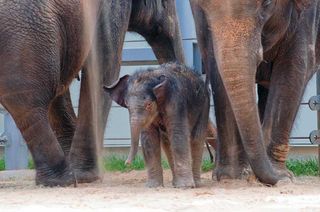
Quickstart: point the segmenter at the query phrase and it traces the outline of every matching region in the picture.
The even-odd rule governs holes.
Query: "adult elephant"
[[[319,64],[319,53],[315,48],[320,45],[319,35],[319,1],[305,0],[240,0],[236,1],[232,0],[221,1],[217,0],[190,0],[196,24],[198,39],[205,66],[213,87],[219,138],[218,149],[218,162],[216,171],[218,179],[225,178],[239,178],[248,161],[255,174],[262,183],[274,184],[284,176],[291,176],[284,166],[288,151],[288,139],[306,84],[316,71]],[[268,97],[263,114],[263,123],[261,126],[255,98],[255,79],[257,70],[271,74]],[[269,65],[257,67],[263,60]]]
[[[135,22],[128,23],[135,17],[140,17],[138,25],[145,24],[146,34],[150,33],[154,39],[149,39],[160,61],[177,60],[183,61],[180,38],[175,12],[174,1],[140,1],[94,0],[90,1],[82,0],[56,1],[58,0],[40,1],[23,1],[0,1],[0,101],[13,117],[24,138],[33,157],[36,168],[36,183],[51,186],[72,184],[76,179],[82,182],[90,182],[99,178],[99,172],[97,152],[102,143],[106,119],[111,103],[103,94],[102,85],[109,84],[118,77],[121,59],[121,51],[125,34],[129,26],[135,26]],[[77,122],[71,106],[68,88],[71,82],[81,68],[83,71],[80,94],[79,115]],[[151,41],[161,42],[163,40],[168,41],[159,47]]]

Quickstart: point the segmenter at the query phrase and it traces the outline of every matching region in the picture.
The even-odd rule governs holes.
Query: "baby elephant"
[[[200,180],[200,171],[204,142],[207,134],[207,130],[209,109],[209,99],[208,90],[205,85],[200,76],[196,75],[193,71],[182,65],[174,63],[165,64],[157,68],[136,72],[131,76],[127,75],[111,86],[104,86],[105,90],[111,95],[112,99],[122,106],[128,108],[130,116],[131,134],[132,139],[130,152],[126,163],[129,163],[133,160],[138,150],[139,136],[141,136],[141,143],[144,157],[148,171],[148,177],[147,186],[152,187],[163,186],[163,179],[161,163],[161,145],[167,156],[173,175],[173,186],[180,188],[187,188],[199,186]]]

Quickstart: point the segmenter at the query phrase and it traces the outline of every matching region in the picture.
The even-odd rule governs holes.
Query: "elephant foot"
[[[198,189],[201,185],[201,179],[200,178],[198,179],[194,179],[196,189],[197,187]]]
[[[83,160],[81,160],[78,155],[71,154],[70,158],[71,164],[71,166],[75,174],[76,179],[78,183],[90,183],[99,180],[99,179],[102,180],[101,172],[100,171],[97,164],[94,159],[90,160],[89,159]]]
[[[78,183],[90,183],[95,181],[100,180],[102,179],[102,175],[101,177],[98,170],[88,170],[74,169],[75,175],[75,177]]]
[[[285,164],[285,162],[280,162],[272,161],[272,163],[273,167],[276,172],[281,178],[280,182],[281,181],[285,181],[283,182],[290,180],[292,183],[294,180],[294,174],[289,170],[287,168]]]
[[[247,166],[243,167],[236,167],[229,165],[222,166],[220,165],[214,169],[213,172],[212,178],[216,177],[218,181],[224,180],[237,179],[247,179],[250,174],[250,170]]]
[[[75,188],[77,184],[77,182],[74,173],[66,164],[65,161],[60,164],[53,167],[42,167],[37,169],[36,172],[36,185],[41,185],[50,187],[59,186],[65,187],[74,184]]]
[[[188,176],[189,177],[176,177],[173,181],[172,183],[173,187],[177,188],[181,188],[185,189],[190,188],[195,188],[196,186],[196,185],[192,177]]]
[[[163,187],[163,179],[148,179],[148,181],[147,181],[145,186],[149,188]]]
[[[284,178],[288,178],[292,180],[294,179],[294,176],[292,172],[287,169],[286,164],[286,160],[288,155],[289,149],[289,145],[288,141],[280,141],[276,143],[274,142],[270,144],[268,152],[269,157],[274,169],[278,174],[279,176]]]

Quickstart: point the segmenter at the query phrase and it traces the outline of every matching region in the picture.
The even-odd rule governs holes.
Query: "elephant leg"
[[[82,70],[79,106],[77,125],[70,152],[70,158],[71,164],[76,174],[78,182],[91,182],[97,180],[101,177],[101,162],[100,152],[103,147],[104,133],[107,119],[112,101],[103,91],[103,85],[111,85],[118,78],[120,69],[122,50],[125,34],[127,30],[130,16],[130,10],[131,6],[129,3],[117,4],[105,1],[97,24],[97,31],[93,46],[86,63]],[[117,19],[117,25],[113,22]]]
[[[49,110],[49,118],[51,126],[66,156],[69,154],[73,137],[74,135],[76,124],[76,116],[73,109],[69,90],[64,94],[55,98],[50,105]]]
[[[169,141],[167,135],[162,135],[165,134],[160,132],[160,137],[162,149],[163,149],[166,155],[170,168],[172,172],[172,174],[173,180],[171,181],[175,181],[175,176],[174,165],[172,153],[171,146]]]
[[[212,85],[214,93],[215,110],[217,123],[218,135],[217,144],[216,163],[216,167],[214,173],[217,177],[218,180],[225,179],[236,179],[245,177],[244,174],[247,175],[246,171],[249,167],[245,151],[243,147],[236,123],[231,106],[219,76],[214,76],[215,79],[213,80]]]
[[[163,186],[163,172],[161,164],[161,148],[160,144],[159,133],[156,128],[152,127],[150,127],[150,128],[141,132],[141,142],[145,163],[146,161],[148,175],[148,179],[146,185],[148,187],[156,187]]]
[[[215,133],[215,128],[214,128],[212,123],[209,119],[210,101],[209,97],[207,100],[207,104],[203,107],[201,112],[195,123],[190,136],[191,147],[192,165],[192,169],[193,177],[195,184],[196,187],[199,187],[201,182],[201,167],[203,156],[204,144],[206,140],[208,134],[208,130],[212,131],[212,129]]]
[[[48,116],[48,105],[42,100],[45,100],[49,91],[45,89],[35,89],[33,85],[24,85],[20,92],[13,90],[7,90],[5,95],[1,95],[1,102],[13,117],[25,140],[33,158],[36,170],[36,185],[55,186],[66,186],[75,182],[74,176],[66,159],[63,151],[59,144],[53,131],[49,123]],[[20,79],[25,79],[22,75]]]
[[[191,4],[193,14],[195,19],[198,42],[202,57],[204,67],[207,77],[210,81],[213,93],[213,97],[215,104],[216,117],[218,134],[216,153],[216,167],[213,172],[213,176],[216,175],[218,180],[226,178],[228,179],[241,178],[243,172],[248,166],[247,158],[244,150],[230,103],[228,99],[221,79],[219,75],[215,58],[212,39],[212,32],[208,29],[210,29],[207,18],[203,10],[196,4]]]
[[[173,182],[173,186],[179,188],[190,188],[195,187],[192,171],[192,160],[191,156],[190,135],[188,127],[187,115],[182,112],[183,111],[175,112],[172,111],[172,114],[167,114],[170,119],[167,128],[173,156],[175,178]]]
[[[195,184],[196,187],[199,187],[201,182],[201,171],[202,157],[203,153],[205,136],[202,138],[200,138],[191,140],[191,145],[192,163],[192,169],[193,177]]]
[[[268,154],[274,167],[279,173],[291,178],[293,175],[286,167],[285,161],[286,161],[289,150],[289,138],[296,115],[299,108],[306,84],[308,80],[306,68],[303,64],[307,64],[301,62],[297,65],[297,61],[300,61],[300,58],[296,58],[291,54],[285,56],[286,59],[280,59],[276,62],[274,64],[268,99],[264,118],[263,127],[264,137],[266,142]],[[301,51],[294,51],[293,55]],[[291,62],[286,58],[292,58]]]

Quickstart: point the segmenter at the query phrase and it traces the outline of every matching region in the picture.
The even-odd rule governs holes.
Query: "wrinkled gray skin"
[[[292,177],[285,167],[285,161],[288,151],[288,138],[307,82],[318,69],[320,55],[318,49],[320,45],[319,32],[319,1],[305,0],[259,0],[255,1],[247,0],[190,0],[196,24],[198,39],[206,70],[210,76],[213,88],[218,128],[218,158],[216,171],[218,179],[225,178],[239,178],[248,163],[260,181],[267,184],[275,184],[283,177]],[[269,89],[264,107],[262,124],[260,124],[258,109],[255,103],[255,77],[262,71],[270,74]],[[258,66],[262,60],[266,61],[267,65]]]
[[[98,151],[102,146],[103,136],[108,113],[112,101],[103,94],[102,85],[110,83],[117,79],[119,72],[121,60],[121,53],[125,34],[128,29],[142,33],[146,36],[151,33],[155,39],[148,39],[159,61],[183,61],[181,42],[175,11],[175,5],[173,0],[133,1],[103,0],[50,0],[46,1],[36,0],[22,0],[18,1],[0,1],[0,101],[13,117],[24,138],[33,157],[36,168],[36,183],[51,186],[59,185],[64,186],[74,183],[75,179],[79,182],[90,182],[99,178]],[[68,87],[81,68],[83,72],[80,93],[79,116],[77,120],[72,107]],[[167,41],[159,47],[155,44],[163,40]],[[141,31],[141,25],[145,27],[145,31]]]
[[[161,145],[166,153],[173,175],[173,186],[183,188],[199,186],[200,180],[200,170],[204,143],[207,133],[209,106],[209,97],[208,90],[205,86],[201,78],[184,66],[176,64],[165,64],[159,68],[146,70],[137,72],[131,76],[126,75],[113,85],[105,89],[117,103],[129,109],[132,141],[130,152],[126,163],[131,163],[137,153],[140,133],[141,135],[141,142],[144,156],[148,170],[148,177],[147,186],[152,187],[163,186],[163,179],[161,163]]]

